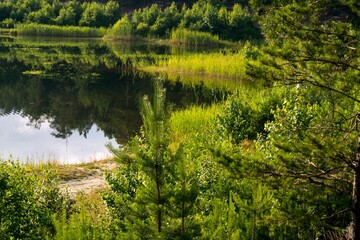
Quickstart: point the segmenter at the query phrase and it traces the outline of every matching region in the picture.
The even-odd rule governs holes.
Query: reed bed
[[[177,29],[172,31],[171,36],[171,40],[176,43],[178,44],[193,45],[199,45],[214,46],[225,45],[228,43],[227,42],[220,40],[219,37],[206,32],[201,32],[184,29]]]
[[[63,37],[74,37],[95,38],[100,38],[104,36],[106,32],[106,28],[77,27],[79,26],[60,26],[40,24],[32,23],[27,24],[22,24],[16,25],[16,31],[18,35],[40,36]]]
[[[196,53],[198,54],[193,54],[178,56],[180,55],[169,56],[169,59],[158,60],[157,65],[160,69],[166,70],[172,72],[187,72],[192,73],[214,75],[217,77],[221,78],[221,76],[226,77],[230,77],[236,79],[240,79],[245,78],[245,70],[246,62],[245,58],[242,53],[232,53],[228,54],[224,53],[213,53],[209,54],[205,53]]]

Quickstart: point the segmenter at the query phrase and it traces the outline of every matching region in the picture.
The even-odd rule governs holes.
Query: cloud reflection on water
[[[46,121],[42,123],[40,128],[38,129],[33,126],[29,125],[29,119],[18,114],[11,114],[0,117],[0,156],[5,159],[11,156],[14,159],[18,159],[22,162],[30,161],[35,162],[41,161],[54,160],[65,163],[76,163],[102,159],[111,155],[104,145],[110,142],[116,146],[116,141],[113,139],[111,140],[104,135],[103,131],[98,129],[96,125],[94,124],[87,135],[87,138],[81,136],[78,132],[74,132],[68,139],[56,138],[50,134],[54,131],[49,127],[50,123]]]

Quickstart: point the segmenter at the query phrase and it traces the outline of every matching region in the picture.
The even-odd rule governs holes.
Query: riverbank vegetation
[[[146,70],[158,72],[178,72],[198,74],[204,74],[216,76],[218,78],[225,77],[236,79],[245,78],[245,71],[246,61],[243,54],[240,52],[233,54],[231,53],[227,54],[226,51],[223,53],[214,53],[206,54],[199,53],[184,55],[174,55],[170,56],[166,59],[160,59],[157,63],[143,68]]]
[[[106,29],[104,28],[79,27],[77,26],[59,26],[39,24],[33,23],[28,24],[24,24],[16,25],[16,29],[15,34],[18,35],[36,36],[55,37],[67,37],[74,38],[78,37],[83,38],[101,38],[106,34]]]
[[[27,238],[40,239],[44,237],[59,239],[83,238],[96,239],[321,239],[360,239],[360,163],[358,122],[359,114],[360,10],[356,1],[327,0],[311,1],[278,1],[268,5],[252,0],[243,6],[236,4],[229,10],[222,6],[203,1],[180,10],[173,4],[163,9],[155,5],[134,11],[132,15],[124,15],[108,32],[109,38],[147,37],[170,37],[171,33],[194,34],[201,32],[199,39],[219,40],[215,36],[222,40],[266,40],[244,43],[240,50],[222,50],[216,53],[192,53],[182,56],[165,52],[158,57],[144,54],[124,53],[114,47],[113,51],[129,69],[133,67],[151,70],[156,68],[168,71],[203,73],[241,78],[257,83],[258,89],[230,88],[231,96],[215,103],[172,110],[167,101],[168,93],[163,80],[153,77],[154,92],[140,99],[140,112],[143,123],[140,132],[125,145],[118,148],[109,146],[119,166],[105,175],[110,189],[102,191],[95,202],[101,209],[72,207],[68,198],[59,194],[57,187],[47,180],[43,186],[43,177],[54,179],[52,175],[29,175],[25,167],[9,162],[1,162],[0,183],[0,234],[9,238]],[[153,69],[145,64],[153,63]]]
[[[172,39],[177,42],[181,42],[185,44],[222,44],[218,39],[225,40],[235,41],[254,40],[258,41],[262,39],[261,32],[256,19],[247,8],[238,4],[232,5],[229,11],[225,6],[211,4],[210,2],[202,1],[196,3],[189,6],[183,5],[177,5],[174,1],[170,6],[161,7],[157,4],[142,8],[136,9],[129,14],[122,14],[120,5],[114,1],[109,1],[105,4],[73,1],[63,2],[30,0],[32,1],[18,1],[14,2],[8,1],[0,2],[0,10],[2,13],[0,17],[0,28],[13,28],[18,29],[19,34],[43,35],[52,36],[46,31],[38,30],[24,31],[24,26],[35,24],[41,24],[38,28],[44,28],[44,25],[55,25],[65,27],[50,31],[55,31],[57,36],[74,36],[70,33],[64,34],[68,31],[73,32],[79,32],[81,28],[71,28],[75,26],[80,27],[110,28],[105,37],[114,39],[145,38],[151,38]],[[54,29],[53,27],[48,26],[47,28]],[[81,31],[90,31],[84,29]],[[94,37],[98,37],[97,33]]]
[[[261,31],[257,24],[255,17],[250,14],[246,7],[236,4],[229,11],[224,7],[217,7],[205,1],[200,1],[189,7],[185,5],[181,8],[174,3],[163,9],[156,4],[142,9],[135,10],[130,16],[126,15],[115,24],[112,31],[116,31],[117,28],[122,28],[120,22],[122,22],[127,26],[125,36],[121,35],[121,31],[117,34],[112,34],[108,37],[122,39],[129,34],[139,37],[171,39],[179,43],[188,44],[204,44],[209,45],[222,43],[218,40],[242,41],[247,40],[262,40]]]
[[[32,23],[63,26],[75,26],[98,27],[107,27],[115,23],[121,17],[120,7],[118,3],[114,1],[109,1],[105,4],[95,2],[91,2],[68,1],[64,2],[51,0],[47,1],[31,0],[29,1],[22,0],[18,1],[0,1],[0,27],[5,28],[13,28],[15,24],[26,23]]]

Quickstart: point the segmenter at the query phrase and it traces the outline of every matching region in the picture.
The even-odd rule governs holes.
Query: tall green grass
[[[184,55],[171,55],[166,58],[158,58],[156,64],[152,66],[142,66],[141,68],[146,71],[155,72],[177,72],[183,74],[185,73],[190,74],[206,75],[218,78],[226,78],[241,79],[246,78],[245,70],[246,68],[246,60],[242,52],[234,53],[220,53],[200,53]]]
[[[105,28],[78,27],[76,26],[60,26],[40,24],[32,23],[27,24],[20,24],[16,25],[16,31],[18,35],[42,36],[61,37],[80,37],[95,38],[93,37],[99,38],[104,36],[106,32]]]
[[[131,23],[127,15],[125,15],[125,16],[115,23],[113,27],[107,31],[105,38],[118,39],[131,39],[133,36],[133,28]]]
[[[172,146],[175,148],[182,143],[189,141],[194,141],[195,138],[203,136],[207,133],[211,132],[214,128],[215,121],[216,117],[221,111],[222,105],[213,104],[212,106],[194,106],[187,109],[174,112],[171,116],[170,123]]]
[[[228,43],[227,42],[220,40],[218,36],[215,36],[209,33],[203,32],[194,31],[185,29],[179,29],[173,30],[171,34],[171,40],[176,43],[180,44],[191,45],[201,45],[212,46],[225,45]]]

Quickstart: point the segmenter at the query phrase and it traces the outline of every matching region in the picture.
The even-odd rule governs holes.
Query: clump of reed
[[[218,36],[205,32],[194,31],[180,28],[177,29],[172,31],[171,36],[171,40],[175,43],[179,44],[192,45],[200,45],[215,46],[224,45],[227,43],[224,41],[220,40]]]
[[[127,15],[125,15],[125,16],[115,23],[113,27],[107,31],[105,38],[118,39],[131,39],[133,35],[133,27]]]
[[[19,35],[40,36],[63,37],[78,37],[95,38],[99,38],[104,36],[106,32],[106,28],[77,27],[79,26],[59,26],[42,24],[32,23],[27,24],[20,24],[16,25],[16,33]]]
[[[172,147],[176,148],[180,144],[187,141],[193,141],[195,138],[205,136],[205,134],[211,132],[214,128],[215,120],[216,116],[220,113],[221,109],[221,105],[214,104],[211,106],[193,106],[187,109],[177,111],[172,113],[170,121],[171,136],[172,142]]]
[[[229,77],[237,79],[241,78],[245,78],[246,74],[245,73],[246,60],[244,56],[241,52],[233,53],[220,52],[218,53],[200,53],[184,55],[175,55],[171,56],[167,59],[160,59],[157,63],[157,67],[171,71],[184,72],[202,74],[212,75],[221,78],[222,76]]]

